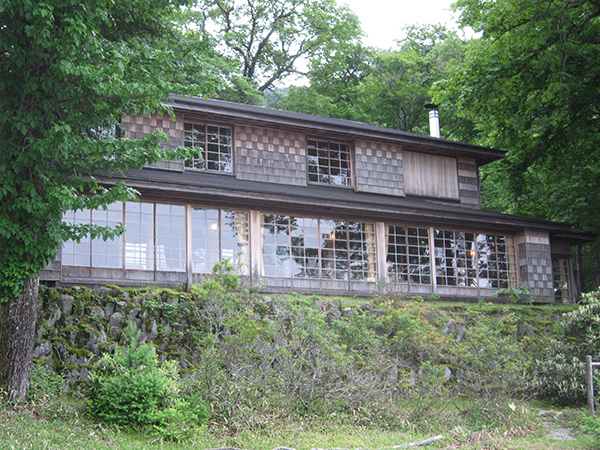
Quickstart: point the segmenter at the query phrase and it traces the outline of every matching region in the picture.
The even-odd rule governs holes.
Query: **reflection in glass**
[[[283,215],[261,214],[262,230],[262,253],[263,259],[262,272],[264,276],[275,277],[328,279],[339,280],[374,281],[376,277],[376,265],[374,225],[360,222],[350,222]]]
[[[204,208],[192,208],[191,218],[192,226],[192,267],[193,273],[211,273],[213,266],[223,259],[228,258],[236,268],[240,275],[249,275],[249,251],[248,214],[244,212]]]

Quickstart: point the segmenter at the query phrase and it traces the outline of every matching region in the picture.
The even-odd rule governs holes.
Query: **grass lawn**
[[[181,450],[189,448],[207,449],[234,448],[249,450],[271,450],[281,446],[299,450],[322,449],[366,449],[373,450],[401,446],[441,435],[443,439],[419,448],[436,449],[517,449],[540,450],[563,449],[594,449],[591,438],[580,431],[581,410],[549,410],[538,404],[519,404],[527,419],[512,429],[494,432],[485,430],[475,431],[451,424],[451,417],[432,423],[427,435],[417,431],[410,423],[398,430],[382,429],[366,426],[358,426],[334,416],[331,420],[315,419],[279,419],[275,417],[253,430],[220,430],[217,425],[188,441],[182,443],[164,442],[148,433],[139,434],[96,423],[86,415],[83,403],[63,398],[58,400],[20,405],[0,405],[0,449],[136,449],[173,449]]]

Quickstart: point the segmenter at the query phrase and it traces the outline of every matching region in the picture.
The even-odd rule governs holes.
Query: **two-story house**
[[[157,163],[143,170],[126,172],[125,182],[141,192],[141,202],[114,203],[108,209],[67,213],[65,220],[79,223],[124,224],[127,232],[112,241],[92,240],[64,243],[56,262],[43,271],[42,278],[67,284],[182,285],[200,281],[220,259],[230,258],[245,281],[265,290],[366,295],[379,288],[411,295],[463,298],[490,297],[496,290],[520,285],[528,287],[534,300],[542,302],[565,301],[576,297],[571,280],[570,245],[587,240],[585,235],[572,233],[570,225],[488,212],[481,210],[478,168],[505,156],[502,151],[360,123],[201,98],[173,96],[172,105],[176,120],[167,115],[126,116],[121,123],[132,139],[159,129],[171,137],[167,145],[196,147],[196,157],[183,161]],[[103,184],[112,185],[117,178],[97,177]]]

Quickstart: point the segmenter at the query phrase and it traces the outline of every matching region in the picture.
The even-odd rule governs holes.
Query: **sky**
[[[359,17],[363,30],[367,36],[362,42],[366,45],[384,49],[395,47],[395,40],[402,37],[401,29],[407,25],[418,24],[443,24],[451,29],[455,29],[454,15],[450,6],[455,0],[337,0],[338,5],[346,4]]]

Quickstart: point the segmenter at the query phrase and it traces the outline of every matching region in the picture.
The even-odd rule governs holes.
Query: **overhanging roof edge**
[[[360,122],[326,117],[237,103],[227,101],[179,95],[171,95],[172,102],[164,103],[168,106],[207,113],[226,115],[252,120],[347,134],[359,137],[385,139],[407,144],[412,144],[422,147],[441,150],[451,150],[470,154],[483,164],[502,159],[505,155],[505,151],[413,133],[383,127]]]

